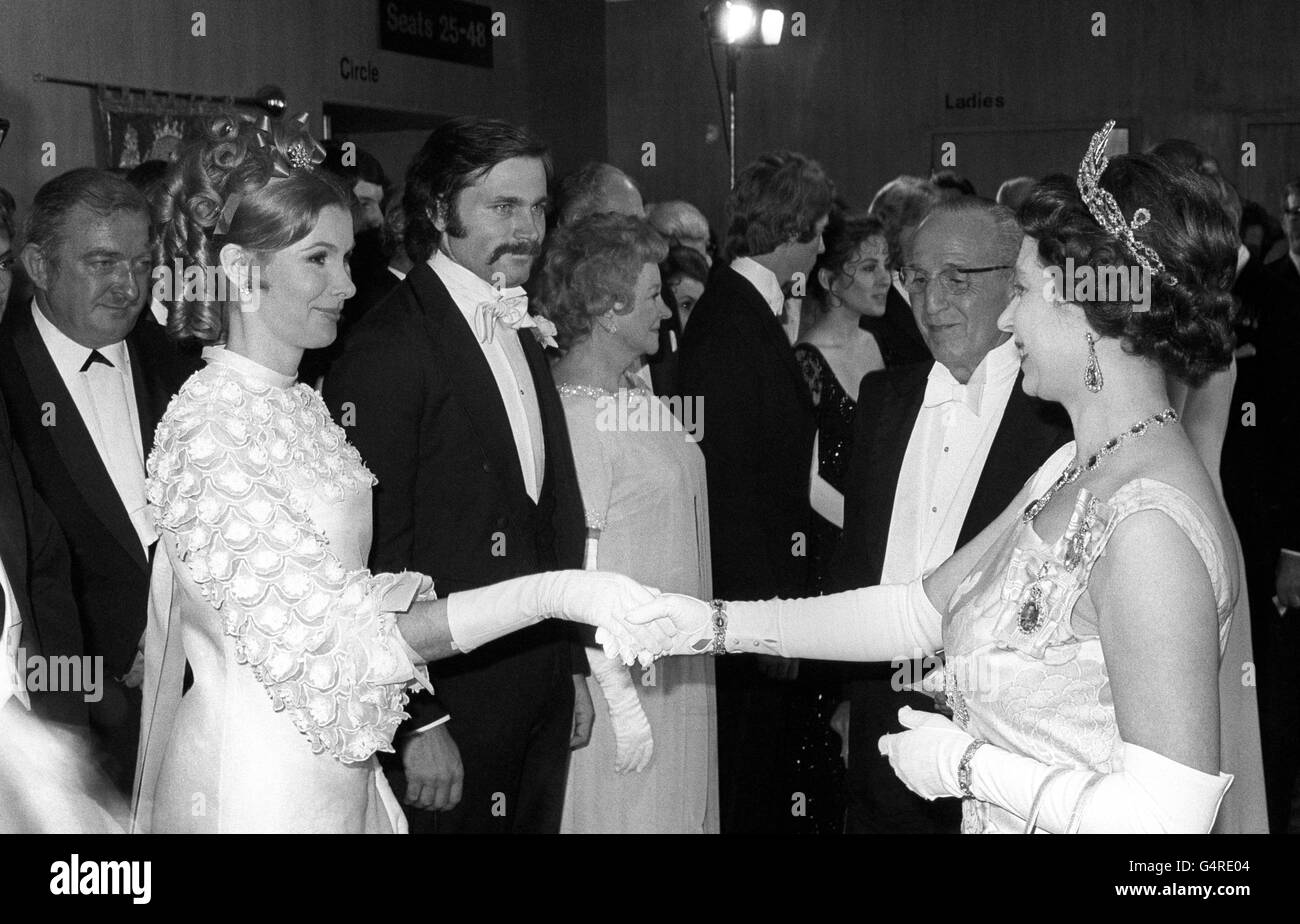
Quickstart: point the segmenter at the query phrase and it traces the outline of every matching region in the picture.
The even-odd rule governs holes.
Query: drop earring
[[[615,319],[614,321],[615,314],[612,309],[603,316],[610,319],[608,325],[602,322],[601,326],[607,331],[605,332],[612,334],[617,332],[618,327]]]
[[[1090,331],[1086,336],[1088,344],[1089,356],[1085,366],[1083,378],[1085,387],[1092,393],[1098,393],[1103,389],[1104,379],[1095,348],[1095,339]]]

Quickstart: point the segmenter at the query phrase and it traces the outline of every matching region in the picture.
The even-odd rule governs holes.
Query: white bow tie
[[[974,416],[979,416],[983,386],[960,383],[931,378],[927,382],[923,403],[923,407],[938,407],[951,403],[957,403],[966,406]]]
[[[513,330],[528,328],[535,328],[537,324],[527,310],[529,300],[522,286],[499,290],[497,301],[485,301],[478,304],[475,310],[475,333],[481,343],[492,343],[497,322]]]

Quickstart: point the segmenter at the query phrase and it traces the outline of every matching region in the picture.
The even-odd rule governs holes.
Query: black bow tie
[[[92,350],[90,354],[79,371],[85,373],[94,363],[101,363],[113,368],[114,364],[100,353],[98,350]]]

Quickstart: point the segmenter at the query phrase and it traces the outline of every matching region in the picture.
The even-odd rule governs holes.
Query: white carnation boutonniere
[[[543,347],[558,348],[558,344],[555,338],[557,331],[557,326],[546,317],[534,314],[533,319],[535,323],[533,329],[534,336]]]

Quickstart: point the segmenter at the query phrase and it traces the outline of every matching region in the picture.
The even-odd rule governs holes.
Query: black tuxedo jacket
[[[906,450],[924,399],[928,375],[933,363],[922,362],[869,373],[861,382],[854,424],[854,436],[845,481],[844,532],[832,565],[832,589],[838,591],[879,584],[883,567],[898,480]],[[1068,418],[1059,407],[1028,396],[1022,390],[1023,373],[1017,377],[959,533],[957,549],[967,543],[1002,512],[1033,473],[1058,448],[1072,438]]]
[[[323,392],[327,404],[376,477],[371,565],[376,572],[415,570],[432,576],[439,596],[541,571],[583,566],[585,519],[563,410],[544,352],[530,330],[518,331],[536,388],[544,432],[546,464],[543,485],[537,504],[527,494],[509,421],[491,370],[467,322],[429,264],[423,262],[353,329],[326,379]],[[584,672],[586,662],[570,649],[572,634],[565,625],[551,621],[430,666],[435,685],[455,691],[457,701],[485,710],[506,708],[503,691],[540,690],[555,670]],[[443,706],[418,697],[408,707],[417,726],[447,714]]]
[[[0,558],[13,591],[21,622],[20,647],[28,657],[81,657],[84,653],[82,633],[71,585],[69,556],[65,540],[56,521],[33,487],[27,464],[13,439],[4,403],[0,400]],[[33,711],[51,720],[83,726],[89,721],[84,694],[77,691],[30,692]]]
[[[679,373],[681,392],[686,399],[704,401],[697,414],[703,422],[701,448],[705,456],[709,495],[714,591],[719,598],[745,600],[802,595],[807,584],[806,538],[810,523],[809,484],[815,422],[810,393],[789,341],[777,318],[754,286],[729,266],[714,272],[690,319],[691,334],[681,341]]]
[[[82,621],[87,653],[104,656],[106,674],[121,675],[131,667],[145,623],[150,563],[80,414],[36,328],[29,309],[22,306],[7,314],[0,328],[0,389],[9,408],[14,439],[30,464],[35,487],[60,524],[71,551],[72,581]],[[143,450],[146,458],[152,447],[154,429],[169,401],[197,363],[181,356],[146,309],[126,342],[131,359]]]
[[[147,603],[151,564],[80,414],[36,328],[29,306],[18,306],[0,324],[0,388],[9,411],[14,440],[29,464],[35,489],[58,522],[71,554],[71,586],[79,614],[85,654],[103,657],[104,697],[89,706],[90,725],[100,734],[115,764],[111,772],[120,786],[129,787],[134,766],[139,724],[139,689],[128,689],[112,679],[129,671],[147,622]],[[146,308],[126,342],[131,360],[142,444],[146,458],[152,447],[154,430],[170,399],[198,363],[178,351]]]

